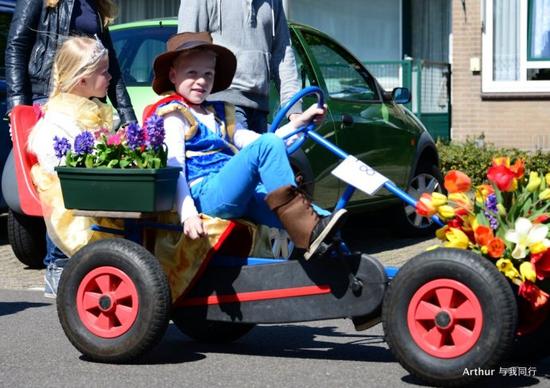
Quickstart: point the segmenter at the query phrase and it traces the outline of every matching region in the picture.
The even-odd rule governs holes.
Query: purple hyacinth
[[[498,213],[497,204],[497,199],[495,194],[493,193],[488,195],[486,200],[485,203],[486,209],[496,213],[497,211]]]
[[[130,148],[134,150],[140,148],[145,145],[145,133],[140,126],[136,123],[132,123],[128,125],[126,134],[127,136],[127,143]]]
[[[497,200],[496,195],[493,193],[488,195],[486,200],[485,203],[486,210],[484,212],[485,215],[489,221],[490,225],[490,227],[494,230],[498,229],[499,224],[498,220],[496,216],[498,213],[497,204]]]
[[[147,131],[147,134],[149,145],[155,149],[158,149],[163,144],[165,135],[164,122],[163,118],[155,114],[150,117],[146,120],[145,126]]]
[[[75,152],[79,155],[83,155],[92,153],[94,146],[95,140],[94,135],[90,132],[86,131],[76,136],[74,143],[74,148]]]
[[[59,159],[60,159],[64,156],[71,150],[71,146],[67,138],[64,137],[60,138],[56,135],[53,139],[54,145],[53,145],[55,153],[55,156]]]

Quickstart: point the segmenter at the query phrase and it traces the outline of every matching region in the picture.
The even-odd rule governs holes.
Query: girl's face
[[[112,78],[108,71],[109,64],[107,54],[100,61],[96,70],[92,73],[81,80],[77,86],[80,86],[80,94],[78,88],[75,92],[83,97],[89,98],[93,97],[102,98],[106,96],[110,80]]]
[[[200,51],[185,55],[183,58],[176,58],[173,65],[170,70],[169,77],[170,81],[175,85],[176,92],[185,98],[189,104],[196,105],[200,105],[208,96],[212,90],[215,74],[216,57],[214,53],[206,51]]]

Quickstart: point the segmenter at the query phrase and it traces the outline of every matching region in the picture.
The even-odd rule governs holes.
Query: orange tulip
[[[510,169],[514,174],[517,179],[518,179],[523,177],[525,172],[525,164],[524,160],[520,159],[517,159],[511,167],[510,165]]]
[[[488,252],[489,256],[495,259],[501,258],[503,256],[505,249],[505,245],[504,241],[500,238],[499,237],[495,237],[489,241],[488,246],[487,244]]]
[[[444,185],[446,189],[449,193],[465,192],[469,190],[471,186],[471,179],[467,175],[460,171],[456,170],[450,170],[446,175],[444,181]]]
[[[492,229],[490,227],[483,225],[479,225],[474,232],[475,242],[481,246],[487,246],[489,243],[494,237]]]

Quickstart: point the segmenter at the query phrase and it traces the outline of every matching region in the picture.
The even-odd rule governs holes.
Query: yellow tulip
[[[550,186],[550,172],[548,173],[546,173],[545,178],[545,179],[547,186]]]
[[[529,245],[529,250],[532,254],[536,254],[541,253],[547,250],[548,248],[548,246],[543,242],[545,241],[539,241],[530,246]]]
[[[541,184],[542,180],[537,172],[530,172],[529,176],[529,180],[526,188],[529,192],[533,192],[537,190]]]
[[[458,207],[470,210],[473,208],[470,199],[466,193],[461,192],[459,193],[450,193],[448,197],[449,201],[453,202],[458,205]]]
[[[450,228],[445,235],[448,241],[444,245],[445,247],[452,248],[467,249],[469,244],[469,240],[466,234],[457,228]]]
[[[485,255],[486,254],[488,253],[488,247],[484,245],[484,246],[481,247],[481,253]]]
[[[446,236],[445,238],[446,233],[449,228],[449,227],[445,225],[445,226],[442,227],[437,229],[435,233],[437,238],[443,241],[446,241]]]
[[[454,217],[455,216],[455,212],[454,208],[448,205],[443,205],[438,208],[438,212],[440,216],[444,219],[450,219]]]
[[[447,196],[443,194],[436,192],[432,192],[431,198],[432,200],[432,205],[437,208],[438,207],[446,204],[447,202]]]
[[[540,193],[538,197],[541,200],[546,200],[550,199],[550,188],[547,188]]]
[[[529,262],[522,262],[520,266],[520,271],[522,279],[523,281],[528,280],[532,282],[536,282],[536,272],[533,264]]]
[[[496,266],[500,272],[504,274],[504,275],[512,280],[521,278],[520,277],[520,275],[516,268],[515,268],[510,260],[511,259],[500,259],[496,262]]]

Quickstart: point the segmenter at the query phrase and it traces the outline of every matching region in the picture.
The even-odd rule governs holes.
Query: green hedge
[[[515,148],[498,148],[491,144],[485,144],[481,145],[479,140],[470,139],[462,143],[451,142],[450,144],[438,141],[437,146],[440,158],[440,165],[443,176],[450,170],[457,169],[467,174],[475,185],[483,183],[486,179],[486,174],[487,170],[491,165],[493,158],[500,156],[509,156],[513,162],[517,158],[525,159],[526,171],[537,171],[545,173],[550,171],[550,153],[541,151],[531,152],[522,151]]]

